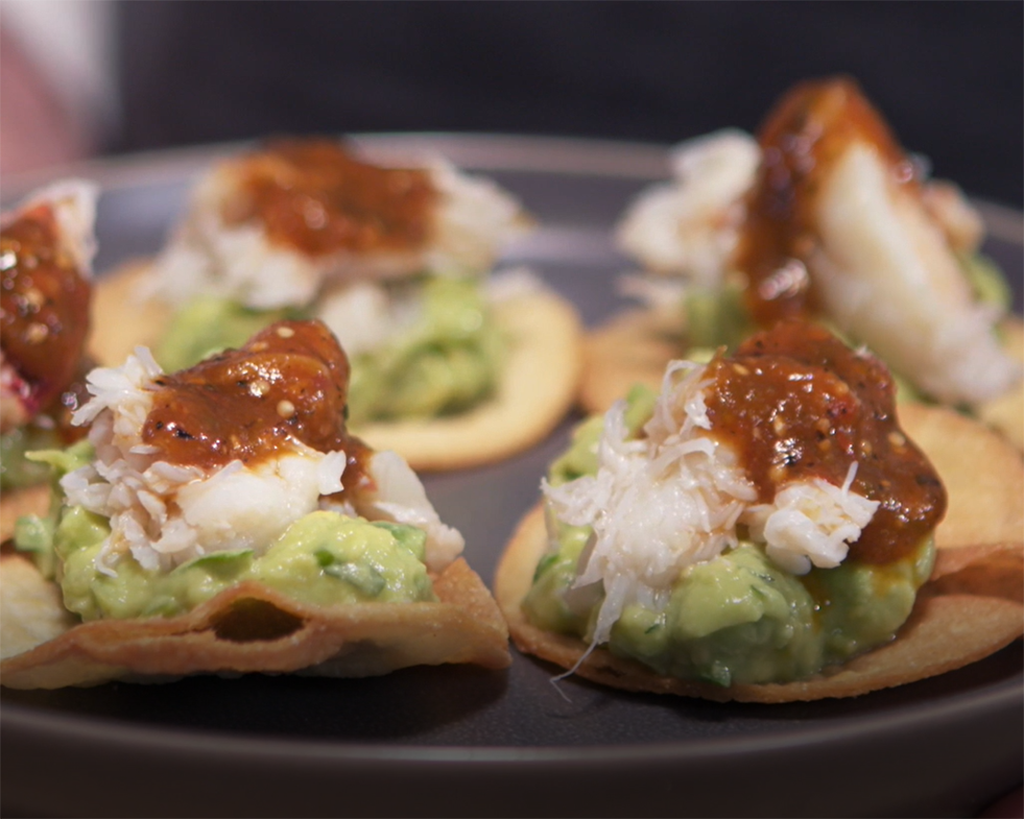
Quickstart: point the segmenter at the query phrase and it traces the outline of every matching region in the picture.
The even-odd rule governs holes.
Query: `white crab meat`
[[[70,255],[81,276],[88,279],[92,277],[92,263],[97,247],[94,230],[100,187],[97,183],[82,179],[69,179],[52,184],[29,195],[13,213],[3,215],[5,223],[9,218],[15,218],[24,211],[41,204],[49,204],[53,208],[58,227],[61,251]]]
[[[881,356],[895,371],[906,374],[928,394],[948,403],[979,403],[1004,393],[1020,376],[1020,365],[1001,349],[992,329],[999,310],[976,302],[943,230],[911,189],[895,184],[876,151],[867,143],[857,142],[848,147],[823,179],[815,210],[820,246],[809,262],[814,283],[827,313],[843,331],[850,333]]]
[[[111,533],[101,550],[100,570],[110,571],[120,555],[129,551],[143,568],[167,570],[197,557],[217,551],[247,549],[261,555],[293,522],[320,508],[334,509],[374,520],[385,520],[422,527],[427,533],[426,563],[431,570],[440,572],[463,551],[464,542],[460,532],[441,523],[418,478],[401,457],[392,452],[375,453],[368,466],[374,489],[355,494],[346,506],[329,497],[342,491],[347,457],[343,451],[320,452],[296,441],[288,451],[248,466],[237,460],[210,470],[160,461],[156,450],[142,442],[141,431],[153,403],[154,381],[162,372],[147,349],[139,346],[122,367],[95,369],[87,379],[93,398],[75,413],[75,423],[91,423],[89,439],[96,451],[96,461],[65,476],[60,482],[69,502],[110,519]]]
[[[400,278],[427,270],[444,275],[477,275],[491,268],[504,246],[525,233],[529,223],[518,202],[492,182],[464,174],[443,159],[435,158],[423,164],[439,196],[427,245],[411,251],[340,252],[316,257],[269,242],[258,223],[227,225],[221,212],[238,187],[238,172],[235,165],[227,162],[202,179],[193,193],[188,215],[142,285],[140,296],[157,298],[170,303],[181,303],[200,293],[230,298],[252,308],[267,309],[308,306],[325,288],[345,282]]]
[[[111,533],[101,551],[100,566],[108,571],[120,555],[128,550],[143,568],[165,570],[214,551],[250,549],[259,555],[297,519],[319,508],[321,496],[341,491],[346,459],[344,452],[321,453],[296,441],[291,450],[248,467],[239,460],[208,470],[195,466],[183,466],[160,460],[153,448],[142,443],[141,430],[152,405],[156,377],[163,373],[146,348],[140,346],[122,367],[96,369],[87,379],[93,398],[74,414],[75,423],[92,423],[88,436],[96,451],[96,461],[65,476],[60,482],[69,502],[110,519]]]
[[[705,287],[719,286],[737,244],[745,213],[744,197],[755,181],[761,154],[755,139],[742,131],[728,129],[681,143],[672,153],[673,182],[652,187],[636,200],[625,215],[617,231],[618,242],[625,251],[640,259],[648,269],[658,273],[680,276],[686,281]]]
[[[713,559],[738,544],[738,525],[750,526],[752,536],[765,543],[768,556],[788,571],[803,573],[813,566],[837,566],[879,505],[850,491],[853,469],[843,487],[834,487],[820,480],[792,482],[780,488],[771,504],[757,504],[757,491],[739,464],[735,452],[712,435],[704,398],[706,366],[679,360],[669,365],[653,416],[639,439],[627,440],[623,401],[608,410],[598,450],[598,472],[558,486],[543,485],[550,509],[558,519],[571,525],[592,527],[593,537],[578,566],[574,589],[601,583],[604,594],[592,638],[595,644],[604,643],[626,606],[637,603],[658,611],[665,606],[674,583],[688,566]]]
[[[380,349],[414,325],[423,313],[423,301],[420,290],[389,288],[381,281],[358,281],[330,288],[317,303],[315,315],[327,325],[351,358]]]
[[[355,502],[355,512],[372,520],[387,520],[424,529],[427,535],[425,563],[431,572],[440,572],[463,552],[464,540],[460,532],[442,522],[428,498],[420,479],[399,454],[392,451],[380,451],[372,456],[368,470],[377,487],[371,493],[360,493]]]

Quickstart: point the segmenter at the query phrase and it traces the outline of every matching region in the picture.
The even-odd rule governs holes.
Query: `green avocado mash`
[[[784,682],[801,678],[888,641],[909,615],[918,589],[929,577],[934,559],[934,542],[929,538],[909,557],[888,565],[871,565],[848,560],[835,569],[813,569],[806,575],[796,577],[768,560],[762,545],[748,541],[710,561],[690,566],[675,582],[664,610],[655,611],[635,604],[627,607],[612,629],[607,648],[616,655],[634,658],[661,674],[722,684]],[[559,524],[557,545],[539,561],[532,587],[523,603],[527,617],[539,628],[590,639],[603,593],[597,587],[572,589],[578,562],[590,535],[589,528]],[[569,451],[553,464],[548,480],[556,485],[596,471],[596,447],[602,431],[601,417],[588,419],[578,428]],[[634,435],[651,415],[654,393],[638,387],[628,396],[627,426]]]
[[[153,350],[154,357],[166,372],[175,372],[191,367],[200,361],[225,349],[241,347],[254,335],[265,327],[279,320],[301,318],[298,310],[258,310],[245,307],[229,299],[212,296],[197,296],[176,313],[170,325]]]
[[[53,429],[47,429],[31,424],[15,428],[0,436],[0,491],[14,490],[46,482],[50,473],[49,468],[44,464],[34,462],[26,458],[26,453],[39,449],[47,449],[60,445],[59,434]]]
[[[243,580],[256,580],[294,599],[318,605],[366,602],[411,602],[436,600],[424,561],[426,532],[413,526],[348,517],[333,511],[315,511],[296,521],[259,557],[250,550],[210,553],[168,571],[146,570],[128,552],[118,559],[112,575],[100,571],[96,560],[110,531],[107,520],[78,506],[58,506],[48,518],[28,517],[20,519],[14,542],[18,549],[30,553],[44,573],[60,582],[66,607],[86,620],[101,618],[132,618],[158,615],[171,616],[184,612]],[[85,442],[65,451],[55,450],[35,455],[62,475],[90,461],[92,448]]]
[[[487,305],[478,279],[443,276],[423,276],[423,309],[417,320],[380,349],[350,357],[349,420],[355,424],[402,418],[431,417],[463,411],[487,397],[496,386],[503,346],[500,331],[489,318]],[[283,317],[298,317],[298,311],[262,311],[246,308],[226,299],[201,297],[189,303],[174,316],[168,330],[154,350],[155,359],[168,371],[183,369],[222,349],[242,346],[255,331]]]
[[[1012,290],[1001,268],[990,258],[980,253],[962,254],[958,259],[977,300],[982,303],[992,305],[1008,312],[1012,305]]]

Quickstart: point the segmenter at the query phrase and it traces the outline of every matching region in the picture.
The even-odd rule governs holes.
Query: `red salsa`
[[[946,509],[946,492],[928,458],[901,432],[896,415],[894,383],[886,367],[871,355],[853,351],[822,327],[795,320],[783,322],[746,340],[730,358],[716,357],[708,367],[714,385],[707,391],[706,404],[713,433],[732,447],[758,490],[760,502],[771,502],[779,488],[787,482],[820,478],[841,487],[853,462],[858,464],[851,490],[880,504],[873,518],[850,549],[851,558],[877,564],[892,562],[912,552],[940,521]]]
[[[321,452],[343,450],[348,456],[346,492],[366,481],[364,463],[370,452],[360,440],[347,434],[344,418],[349,372],[347,357],[330,331],[320,321],[284,321],[273,324],[251,338],[244,347],[215,355],[189,369],[154,379],[158,388],[142,431],[142,442],[157,447],[163,460],[178,464],[217,468],[237,459],[248,465],[292,449],[297,441]]]
[[[767,117],[758,136],[763,157],[755,186],[748,198],[748,212],[737,253],[737,266],[748,278],[747,307],[757,325],[765,327],[782,318],[806,315],[815,309],[814,287],[807,273],[807,262],[819,243],[815,227],[816,199],[826,172],[854,141],[870,144],[889,168],[893,184],[916,185],[915,169],[879,113],[873,108],[852,80],[842,78],[800,83],[785,96]]]
[[[0,342],[5,362],[15,370],[21,382],[18,386],[20,397],[31,417],[42,411],[74,409],[81,392],[75,384],[81,379],[83,354],[89,326],[90,285],[62,243],[53,208],[47,204],[41,204],[21,213],[0,230]]]
[[[237,165],[241,178],[237,193],[223,206],[222,217],[229,226],[260,221],[270,242],[287,246],[312,256],[338,252],[407,251],[420,248],[430,239],[432,216],[437,194],[428,173],[423,170],[381,167],[359,161],[332,139],[293,140],[273,142],[265,151],[248,156]]]

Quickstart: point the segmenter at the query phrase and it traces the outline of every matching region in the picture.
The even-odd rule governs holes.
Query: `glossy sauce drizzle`
[[[333,139],[282,140],[240,162],[241,180],[238,193],[225,206],[221,214],[228,226],[257,221],[263,225],[270,242],[291,247],[312,256],[337,252],[406,251],[420,248],[430,239],[432,216],[437,194],[428,173],[424,170],[385,168],[358,161]]]
[[[346,433],[344,418],[349,370],[347,358],[331,332],[319,321],[282,321],[270,326],[251,338],[244,347],[214,356],[189,369],[154,379],[158,388],[142,431],[142,441],[157,448],[162,460],[181,465],[195,465],[208,469],[223,466],[236,459],[248,465],[293,449],[296,440],[320,452],[343,451],[349,456],[345,476],[346,492],[367,481],[365,463],[371,451],[358,439]]]
[[[40,204],[22,213],[0,230],[0,338],[4,359],[24,381],[21,398],[31,414],[60,405],[65,392],[69,401],[75,400],[74,380],[81,375],[80,367],[89,327],[90,284],[79,271],[72,256],[63,248],[53,209],[49,204]]]
[[[869,103],[855,83],[847,78],[800,83],[781,100],[764,122],[758,137],[763,156],[756,183],[748,198],[748,213],[738,248],[736,262],[748,279],[747,306],[757,325],[767,327],[779,319],[805,315],[815,310],[814,288],[807,271],[807,261],[819,243],[815,223],[816,199],[826,173],[854,141],[871,145],[889,168],[893,183],[916,185],[915,169],[879,113]]]
[[[894,385],[888,370],[873,356],[856,353],[824,329],[801,321],[785,321],[746,340],[729,359],[718,357],[708,366],[713,385],[706,392],[706,405],[713,433],[739,454],[740,462],[757,488],[760,502],[771,502],[780,486],[791,481],[819,478],[841,487],[854,460],[858,466],[852,490],[880,504],[873,518],[849,551],[851,557],[870,563],[888,563],[912,552],[940,521],[946,509],[946,491],[926,456],[900,431],[896,415]]]

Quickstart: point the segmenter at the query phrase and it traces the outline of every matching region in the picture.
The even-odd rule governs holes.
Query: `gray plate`
[[[1024,720],[1021,642],[977,664],[937,678],[854,699],[787,705],[726,704],[607,691],[575,678],[560,683],[567,700],[549,682],[556,669],[517,653],[508,673],[458,667],[409,669],[382,678],[344,681],[254,675],[234,680],[200,677],[162,686],[110,684],[92,689],[24,692],[4,690],[0,712],[4,814],[135,815],[816,815],[970,815],[1020,780]],[[462,166],[487,173],[520,196],[544,227],[510,253],[510,261],[529,263],[578,305],[590,325],[619,308],[613,278],[630,266],[613,248],[608,230],[640,188],[667,175],[666,150],[659,146],[508,137],[420,135],[366,137],[362,141],[378,152],[434,147]],[[180,208],[189,182],[211,159],[238,146],[140,156],[73,169],[104,184],[99,216],[99,271],[156,250]],[[519,517],[537,500],[539,477],[568,440],[569,418],[546,442],[500,465],[427,477],[427,489],[443,518],[465,532],[470,563],[488,580]],[[1012,275],[1019,312],[1023,264],[1020,214],[982,203],[992,234],[987,249]],[[41,180],[24,178],[5,195]]]

